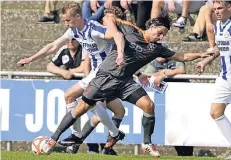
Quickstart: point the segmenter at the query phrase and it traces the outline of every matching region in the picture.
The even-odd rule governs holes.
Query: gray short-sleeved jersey
[[[119,78],[126,78],[131,76],[139,69],[153,60],[157,57],[160,57],[167,58],[172,56],[176,53],[162,46],[160,43],[154,43],[146,42],[143,35],[143,31],[135,26],[128,22],[117,19],[117,26],[119,30],[123,33],[125,40],[125,49],[124,51],[125,55],[124,60],[126,65],[122,68],[120,67],[116,64],[117,52],[116,50],[113,50],[106,58],[102,63],[100,67],[100,69],[111,74],[113,76]]]

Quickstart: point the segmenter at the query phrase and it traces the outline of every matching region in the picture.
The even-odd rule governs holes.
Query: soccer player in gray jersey
[[[76,119],[87,111],[91,106],[95,105],[97,101],[103,101],[107,98],[111,98],[116,97],[121,99],[121,100],[129,102],[137,106],[143,110],[143,115],[142,124],[144,128],[144,138],[142,146],[142,149],[154,157],[160,157],[160,154],[152,144],[151,139],[151,135],[153,134],[155,122],[154,104],[143,88],[133,80],[133,74],[142,67],[157,57],[161,57],[179,61],[189,61],[203,57],[208,57],[209,53],[176,53],[156,42],[164,37],[170,28],[169,17],[160,17],[148,21],[148,29],[144,31],[130,23],[116,18],[116,24],[119,31],[123,34],[125,39],[124,62],[123,68],[116,64],[117,51],[115,50],[108,55],[102,63],[94,79],[90,83],[74,111],[72,115],[66,115],[59,125],[58,130],[54,134],[63,133],[68,127],[74,123]],[[148,84],[148,76],[139,73],[138,76],[142,84]],[[109,146],[113,146],[118,140],[114,138],[109,141],[105,146],[106,150]]]

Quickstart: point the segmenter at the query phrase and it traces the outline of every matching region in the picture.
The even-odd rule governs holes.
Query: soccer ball
[[[49,152],[50,153],[44,152],[44,147],[45,149],[47,144],[45,143],[48,141],[49,137],[43,136],[38,136],[40,137],[36,137],[32,142],[32,152],[37,155],[47,155],[51,153]]]

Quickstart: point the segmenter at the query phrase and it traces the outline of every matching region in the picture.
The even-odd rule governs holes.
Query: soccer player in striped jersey
[[[84,90],[87,86],[89,82],[93,79],[100,65],[107,55],[108,52],[110,52],[115,43],[117,47],[118,52],[117,63],[119,65],[123,65],[123,58],[124,40],[123,36],[117,29],[113,24],[113,20],[110,18],[104,18],[104,22],[108,27],[103,26],[99,23],[95,21],[88,21],[83,19],[81,15],[81,9],[78,3],[69,3],[62,8],[62,17],[68,27],[70,27],[62,36],[53,42],[47,45],[34,55],[28,58],[23,59],[18,62],[18,65],[21,66],[48,55],[54,53],[68,41],[74,37],[81,44],[83,49],[88,53],[91,60],[91,71],[87,77],[83,79],[78,83],[73,86],[66,92],[65,96],[67,104],[67,108],[73,108],[77,105],[76,98],[81,96]],[[119,99],[117,99],[114,97],[108,97],[106,100],[108,108],[114,112],[115,114],[112,121],[103,107],[99,105],[97,105],[91,110],[103,124],[108,127],[110,133],[112,138],[116,142],[124,138],[125,135],[117,128],[122,120],[125,111]],[[70,145],[78,143],[82,143],[82,137],[78,137],[73,135],[67,139],[66,139],[66,145]],[[60,138],[56,134],[51,137],[56,142]],[[67,114],[72,115],[72,110]],[[114,39],[114,43],[110,41]],[[92,126],[92,130],[95,128]],[[109,144],[108,147],[112,147]],[[62,142],[63,145],[65,142]]]
[[[231,1],[219,0],[214,0],[213,3],[214,12],[218,20],[214,23],[214,28],[216,47],[213,51],[215,53],[214,56],[206,58],[202,61],[197,64],[198,72],[203,72],[206,65],[208,64],[220,55],[221,57],[221,67],[220,72],[217,78],[215,83],[216,87],[215,94],[212,101],[211,110],[210,114],[215,121],[218,127],[231,147],[231,123],[227,118],[224,113],[227,105],[231,103]],[[229,158],[231,159],[231,154]]]

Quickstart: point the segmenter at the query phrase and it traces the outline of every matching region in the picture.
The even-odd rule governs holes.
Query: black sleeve
[[[159,55],[159,57],[166,58],[172,57],[176,52],[172,51],[169,49],[161,45],[158,45],[156,49],[156,53],[157,51]]]
[[[59,66],[63,65],[62,61],[62,57],[66,49],[61,50],[63,51],[57,53],[52,59],[52,61],[55,65],[59,67]]]

